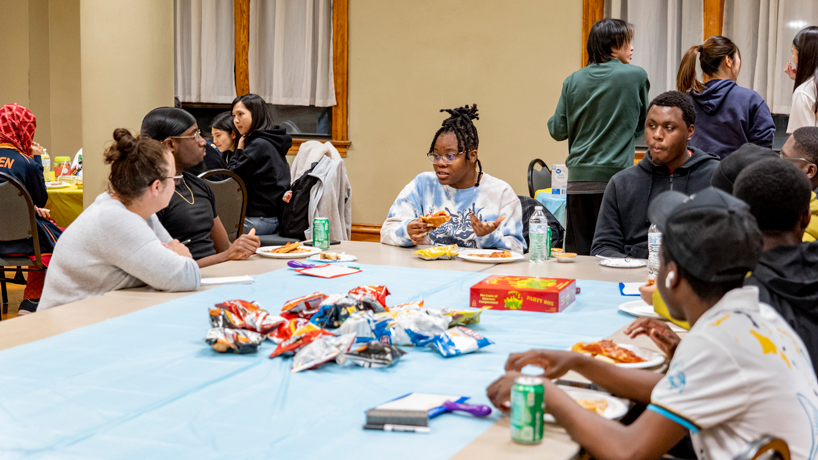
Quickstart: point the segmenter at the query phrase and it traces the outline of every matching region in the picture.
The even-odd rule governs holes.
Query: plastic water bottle
[[[541,264],[546,260],[545,249],[546,243],[545,241],[548,224],[542,206],[537,206],[534,213],[529,220],[529,236],[530,248],[529,246],[530,262],[533,264]]]
[[[50,157],[47,153],[47,150],[44,148],[41,156],[41,160],[43,168],[43,173],[45,182],[51,182],[51,166]]]
[[[649,251],[648,270],[649,279],[655,279],[659,269],[659,252],[662,241],[662,234],[656,225],[652,224],[649,229],[648,234],[648,247]]]

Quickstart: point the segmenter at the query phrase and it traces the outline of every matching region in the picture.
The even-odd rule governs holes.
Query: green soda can
[[[312,232],[313,242],[313,247],[324,250],[330,248],[330,223],[328,218],[315,218],[313,222]]]
[[[511,437],[514,442],[525,444],[535,444],[541,442],[543,437],[544,397],[543,379],[536,377],[522,376],[515,379],[511,392],[511,412],[510,417]]]
[[[545,256],[545,260],[551,259],[552,239],[552,231],[549,225],[547,227],[544,244]]]

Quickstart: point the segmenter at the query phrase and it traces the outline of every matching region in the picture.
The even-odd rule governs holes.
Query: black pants
[[[596,194],[569,194],[567,197],[565,251],[577,253],[579,255],[590,255],[596,224],[604,193]]]

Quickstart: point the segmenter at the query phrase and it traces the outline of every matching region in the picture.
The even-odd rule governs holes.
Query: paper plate
[[[353,262],[359,259],[355,256],[342,253],[338,256],[340,256],[340,260],[329,260],[321,259],[319,254],[311,255],[306,259],[313,262],[324,263],[349,262]]]
[[[617,420],[624,416],[628,411],[628,406],[621,400],[607,393],[588,389],[584,389],[560,385],[559,387],[575,400],[604,400],[608,402],[606,409],[601,415],[605,418],[613,420]],[[557,423],[551,414],[546,413],[543,420],[548,423]]]
[[[256,254],[257,254],[263,257],[279,259],[288,259],[305,258],[319,253],[323,250],[316,248],[300,246],[299,249],[307,249],[309,252],[291,253],[272,253],[268,251],[278,249],[284,245],[279,245],[277,246],[269,246],[261,247],[256,250]]]
[[[64,182],[58,181],[54,181],[56,182],[46,182],[46,184],[47,188],[52,189],[56,189],[69,187],[71,184]]]
[[[608,267],[617,268],[636,268],[643,267],[647,266],[647,261],[638,259],[622,258],[610,258],[599,261],[599,265]]]
[[[653,319],[664,320],[663,317],[655,312],[652,306],[641,300],[635,300],[637,301],[632,301],[621,304],[618,309],[630,315],[637,317],[644,317]]]
[[[637,369],[642,369],[655,367],[664,363],[666,359],[663,354],[641,347],[633,345],[616,343],[620,347],[631,351],[645,360],[644,362],[634,363],[616,363],[615,365],[619,367]],[[571,347],[567,349],[571,352]]]
[[[510,263],[525,259],[523,255],[512,251],[511,253],[511,257],[507,258],[476,257],[477,254],[491,254],[497,252],[501,252],[504,250],[478,249],[461,249],[458,257],[471,262],[496,264],[499,263]]]

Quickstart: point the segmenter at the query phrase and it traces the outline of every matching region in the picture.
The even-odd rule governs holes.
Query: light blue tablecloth
[[[351,459],[381,457],[410,460],[448,458],[472,441],[498,418],[496,411],[487,420],[447,413],[431,421],[432,433],[419,435],[362,430],[365,409],[412,391],[471,396],[474,402],[488,404],[484,388],[500,375],[508,353],[539,347],[564,349],[581,340],[595,340],[609,335],[630,320],[616,309],[622,300],[616,283],[578,281],[583,293],[563,314],[486,311],[474,330],[497,343],[474,354],[445,359],[431,349],[404,348],[408,353],[393,368],[366,369],[351,365],[326,364],[318,370],[290,374],[291,358],[267,359],[275,346],[267,341],[256,355],[217,354],[203,340],[209,326],[207,309],[215,303],[238,298],[257,301],[274,313],[286,300],[313,292],[336,293],[364,284],[386,284],[392,293],[387,302],[392,305],[422,298],[429,307],[467,308],[469,288],[486,274],[363,265],[363,273],[330,280],[307,277],[285,269],[258,276],[254,285],[223,286],[53,337],[0,352],[0,458],[64,459],[311,458]]]

